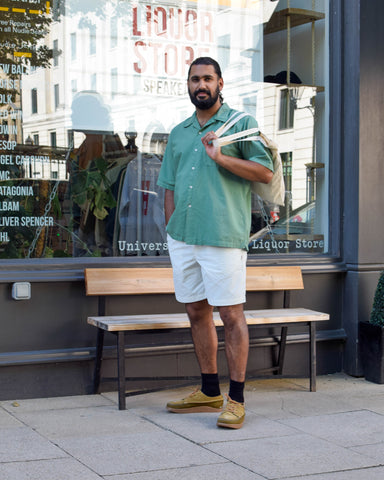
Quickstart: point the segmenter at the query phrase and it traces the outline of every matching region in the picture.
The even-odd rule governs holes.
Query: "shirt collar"
[[[210,118],[208,122],[204,125],[204,128],[213,123],[217,121],[219,121],[223,123],[228,119],[228,116],[230,112],[230,107],[225,102],[215,114],[214,116]],[[199,125],[198,123],[196,113],[195,111],[192,116],[185,120],[183,124],[184,128],[186,128],[190,126],[195,122]],[[201,127],[199,126],[199,130]]]

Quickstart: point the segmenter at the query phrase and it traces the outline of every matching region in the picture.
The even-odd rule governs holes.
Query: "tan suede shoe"
[[[227,397],[227,402],[226,406],[224,410],[219,417],[217,421],[217,426],[222,427],[228,428],[237,429],[241,428],[243,424],[245,416],[245,410],[244,403],[240,403],[232,400],[228,395]]]
[[[222,410],[223,402],[223,397],[222,395],[211,397],[204,394],[199,390],[197,390],[192,393],[186,397],[180,400],[172,401],[167,403],[167,408],[170,412],[177,413],[186,413],[209,412],[218,412]]]

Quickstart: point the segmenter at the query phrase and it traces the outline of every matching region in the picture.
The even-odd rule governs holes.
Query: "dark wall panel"
[[[382,23],[384,16],[384,2],[380,0],[360,1],[360,4],[360,125],[359,134],[360,138],[359,197],[359,264],[374,264],[378,262],[384,263],[384,247],[382,214],[384,202],[384,190],[383,186],[384,172],[384,163],[383,159],[384,143],[383,129],[384,119],[384,101],[383,88],[384,70],[383,51],[379,46],[384,45],[384,31]]]
[[[86,324],[86,316],[97,313],[97,298],[86,297],[83,281],[67,282],[32,282],[32,296],[30,300],[16,301],[11,298],[11,284],[0,284],[2,334],[0,340],[0,399],[27,398],[42,396],[71,395],[91,392],[94,348],[96,339],[96,329]],[[329,373],[342,370],[340,353],[343,347],[341,328],[341,298],[339,294],[343,280],[343,272],[309,273],[304,276],[305,290],[292,293],[292,306],[300,306],[325,311],[331,313],[331,320],[319,326],[319,332],[324,331],[325,338],[319,344],[318,368],[320,373]],[[139,350],[127,359],[128,375],[142,376],[185,375],[200,375],[191,344],[190,331],[166,331],[159,333],[134,334],[129,338],[130,344],[137,347],[146,347],[147,351],[141,354]],[[108,299],[107,308],[111,314],[170,312],[184,311],[184,306],[177,303],[172,295],[158,296],[154,295],[146,298],[139,296],[130,298],[118,297]],[[287,362],[286,375],[305,376],[308,370],[307,362],[308,342],[306,328],[292,329],[292,337],[287,350]],[[273,347],[264,347],[260,344],[253,347],[250,355],[249,374],[253,376],[256,369],[270,366],[275,353]],[[261,294],[248,295],[247,308],[281,307],[282,294]],[[116,369],[114,346],[116,337],[108,334],[106,354],[110,359],[105,364],[106,375],[115,375]],[[173,353],[154,354],[151,347],[170,343],[185,345],[180,350]],[[225,377],[227,372],[224,350],[219,354],[220,374]],[[269,337],[279,333],[278,329],[266,329],[257,332],[257,336]],[[152,386],[160,382],[136,382],[133,386]],[[336,332],[337,340],[326,339],[331,331]],[[115,389],[115,383],[108,383],[102,389]],[[219,330],[219,338],[223,340],[223,333]],[[175,380],[167,383],[180,383]]]

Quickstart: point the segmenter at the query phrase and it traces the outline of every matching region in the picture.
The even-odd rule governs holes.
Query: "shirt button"
[[[192,170],[195,170],[195,167],[192,167]]]
[[[198,151],[195,147],[194,151],[197,152]]]
[[[194,187],[191,185],[188,187],[191,189]]]
[[[190,205],[189,203],[188,208],[191,208],[191,204]]]

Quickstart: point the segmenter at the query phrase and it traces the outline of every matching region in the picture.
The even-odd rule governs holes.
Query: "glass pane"
[[[293,128],[294,114],[294,104],[292,96],[289,89],[283,89],[280,93],[280,113],[279,126],[279,130],[289,129]]]
[[[168,1],[90,0],[34,1],[1,0],[0,61],[0,257],[13,259],[91,256],[167,256],[163,206],[164,191],[155,185],[170,130],[193,113],[186,86],[187,69],[195,57],[208,55],[218,59],[223,71],[225,100],[231,107],[255,115],[263,132],[278,143],[283,161],[287,193],[285,206],[268,205],[256,196],[252,202],[252,229],[250,233],[250,253],[326,253],[328,189],[327,164],[327,44],[326,40],[327,0],[316,0],[316,9],[326,17],[315,20],[316,58],[311,58],[312,23],[307,20],[291,29],[291,69],[302,81],[301,86],[288,84],[279,73],[287,70],[286,27],[271,31],[278,19],[275,14],[286,7],[286,1],[254,0]],[[306,8],[308,2],[290,0],[291,7]],[[316,68],[316,87],[311,77],[313,63]],[[272,238],[284,243],[271,244]],[[285,128],[280,128],[283,117]]]
[[[282,161],[286,192],[286,200],[284,206],[268,204],[257,197],[253,199],[252,228],[249,246],[249,254],[279,254],[286,253],[315,254],[326,253],[328,249],[328,75],[327,55],[328,1],[315,1],[315,11],[308,11],[308,2],[304,0],[292,0],[290,4],[292,14],[290,18],[291,26],[290,30],[287,19],[287,2],[280,1],[273,15],[264,30],[264,81],[264,115],[256,117],[264,120],[263,130],[278,144]]]

